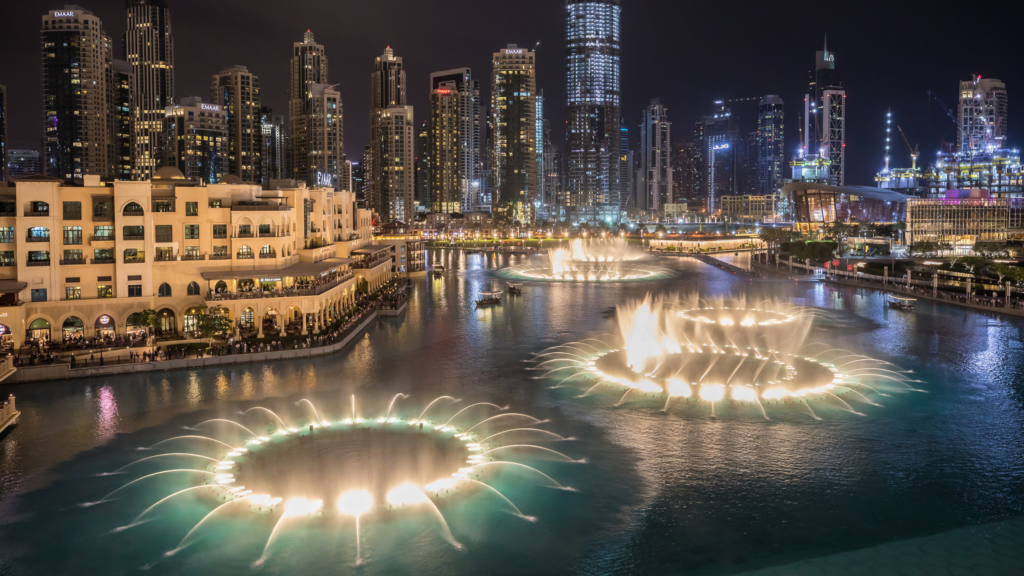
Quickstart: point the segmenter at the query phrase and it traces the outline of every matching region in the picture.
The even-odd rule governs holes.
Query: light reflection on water
[[[86,515],[81,526],[62,522],[63,512],[47,509],[51,500],[69,505],[94,498],[90,475],[108,470],[146,440],[197,421],[192,412],[208,417],[237,417],[240,402],[270,399],[299,415],[296,398],[312,394],[327,413],[344,414],[349,393],[473,396],[553,418],[586,439],[587,475],[595,480],[570,509],[552,509],[524,531],[489,524],[466,509],[454,515],[481,535],[462,557],[405,525],[390,527],[412,540],[400,560],[384,561],[380,548],[365,569],[368,574],[413,570],[452,573],[733,573],[1024,514],[1024,490],[1019,483],[1024,459],[1024,367],[1019,320],[997,318],[921,301],[913,315],[890,310],[877,293],[818,285],[777,284],[757,287],[690,260],[666,259],[658,264],[681,271],[678,279],[630,284],[527,284],[522,297],[506,296],[503,306],[477,310],[472,300],[493,281],[505,286],[492,270],[529,258],[439,250],[428,253],[428,264],[438,259],[449,268],[443,278],[418,279],[406,315],[377,323],[344,353],[312,361],[135,375],[131,377],[0,387],[0,394],[17,393],[24,420],[0,444],[0,519],[32,515],[24,524],[0,525],[0,567],[52,567],[52,553],[109,528]],[[837,411],[819,423],[800,412],[775,414],[769,423],[756,414],[720,405],[714,420],[706,406],[694,403],[665,416],[658,402],[635,401],[615,409],[603,398],[574,399],[578,391],[547,390],[548,383],[530,380],[523,359],[547,346],[612,331],[607,308],[648,292],[692,291],[695,287],[713,295],[750,290],[833,311],[845,324],[816,330],[812,336],[914,369],[929,393],[888,398],[865,419]],[[195,555],[194,566],[230,573],[238,571],[211,551]],[[53,530],[53,542],[12,536],[8,528],[38,532]],[[134,572],[145,560],[134,558],[110,565],[110,573]],[[301,558],[300,548],[289,556],[293,568],[326,569]],[[531,493],[532,502],[556,507],[558,500]],[[368,525],[364,543],[386,528]],[[86,565],[99,561],[83,549],[78,560]],[[120,546],[147,546],[128,537]],[[6,543],[19,543],[17,555]]]

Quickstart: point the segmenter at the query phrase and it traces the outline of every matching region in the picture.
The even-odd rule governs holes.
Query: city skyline
[[[731,30],[716,44],[697,34],[660,39],[642,24],[643,14],[656,6],[666,17],[654,27],[665,28],[673,15],[686,15],[686,21],[725,18],[725,11],[704,7],[678,7],[649,0],[626,0],[622,9],[623,63],[622,67],[623,113],[626,126],[639,126],[641,110],[653,98],[660,98],[672,112],[671,121],[681,127],[709,111],[714,100],[779,94],[787,104],[787,160],[793,157],[797,141],[797,118],[814,56],[826,32],[850,94],[847,182],[867,185],[884,162],[884,113],[892,107],[894,119],[922,149],[922,162],[927,162],[939,147],[939,139],[956,142],[956,127],[934,103],[927,105],[927,90],[933,90],[949,107],[955,107],[959,83],[978,75],[1003,81],[1012,99],[1015,87],[1021,85],[1021,72],[1010,62],[1010,41],[995,33],[993,43],[976,49],[941,45],[917,32],[878,32],[904,44],[917,37],[919,49],[903,50],[861,45],[859,26],[867,26],[866,15],[853,15],[846,19],[806,19],[806,36],[764,47],[743,36],[763,13],[760,7],[729,15]],[[486,71],[490,54],[508,43],[532,46],[539,40],[538,87],[547,93],[545,115],[552,125],[552,142],[564,147],[565,95],[564,65],[565,27],[562,3],[526,1],[518,12],[501,18],[487,18],[487,11],[476,3],[463,0],[435,5],[409,5],[398,25],[385,30],[374,17],[404,3],[390,2],[387,7],[361,7],[359,19],[351,18],[353,6],[306,2],[288,14],[275,14],[273,18],[239,16],[237,1],[202,7],[195,0],[172,0],[169,4],[174,22],[176,98],[208,95],[210,76],[232,65],[245,66],[262,80],[263,102],[278,114],[287,114],[288,90],[286,51],[299,33],[311,28],[333,59],[331,76],[352,119],[346,128],[348,159],[359,160],[358,152],[369,139],[369,128],[359,119],[370,109],[364,77],[372,68],[372,59],[388,45],[405,55],[409,81],[409,105],[426,111],[430,72],[463,66]],[[38,17],[62,5],[34,0],[2,8],[5,22],[24,23],[0,37],[0,49],[13,56],[0,61],[0,83],[6,85],[12,111],[8,129],[8,149],[38,149],[40,139],[39,64],[30,48],[38,43]],[[81,7],[95,13],[114,42],[113,58],[123,58],[119,40],[127,24],[123,0],[100,0]],[[465,14],[474,25],[472,33],[437,44],[424,33],[435,19],[442,20],[449,10]],[[731,106],[744,132],[756,129],[757,107]],[[1010,146],[1020,146],[1022,132],[1011,111],[1007,139]],[[225,28],[217,23],[241,18],[263,36],[258,43],[244,25]],[[909,164],[909,150],[893,145],[893,165]],[[273,5],[250,1],[248,14],[268,14]],[[316,25],[324,21],[345,22],[341,28]],[[654,74],[668,62],[673,74]],[[880,80],[899,89],[878,89]],[[687,132],[679,130],[675,140],[684,140]],[[822,28],[821,22],[837,22],[828,29]],[[799,15],[791,21],[798,24],[806,18]]]

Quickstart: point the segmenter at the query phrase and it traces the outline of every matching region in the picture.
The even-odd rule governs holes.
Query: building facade
[[[969,81],[960,82],[958,118],[959,129],[958,136],[958,147],[961,152],[1000,149],[1006,146],[1008,107],[1008,99],[1005,83],[996,79],[984,79],[979,76]]]
[[[620,0],[566,0],[567,36],[567,92],[566,127],[567,185],[564,208],[571,222],[600,221],[617,223],[621,215],[620,137],[621,119],[621,48],[620,25],[621,9]]]
[[[341,146],[340,136],[341,124],[341,96],[328,83],[328,61],[323,45],[316,43],[314,34],[308,30],[304,34],[303,41],[294,43],[290,67],[289,142],[290,158],[289,170],[291,178],[303,180],[310,184],[316,183],[323,173],[329,181],[335,180],[340,172],[338,150],[324,148],[333,145]]]
[[[641,168],[644,178],[643,184],[646,209],[658,212],[663,211],[664,205],[673,202],[673,173],[671,163],[672,152],[671,137],[671,124],[668,120],[667,109],[658,99],[654,99],[643,113],[643,121],[640,126],[640,156]]]
[[[383,286],[393,274],[394,252],[390,246],[371,246],[371,213],[358,207],[352,194],[327,188],[308,188],[291,181],[278,181],[273,189],[245,183],[197,186],[172,168],[161,168],[152,181],[101,183],[98,176],[85,177],[83,186],[64,186],[59,180],[43,177],[28,178],[0,191],[3,250],[0,254],[0,305],[5,334],[12,334],[15,348],[30,342],[146,332],[141,313],[147,309],[157,313],[156,344],[163,345],[196,337],[196,322],[203,306],[223,308],[233,323],[235,337],[269,337],[316,333],[344,314],[363,292]]]
[[[187,180],[203,183],[217,184],[227,175],[228,165],[229,136],[226,113],[219,105],[205,103],[198,97],[191,97],[182,100],[178,105],[166,108],[165,117],[165,127],[161,139],[160,151],[163,166],[171,166],[182,172]]]
[[[948,244],[953,251],[960,253],[971,250],[976,242],[1002,243],[1024,231],[1024,198],[991,198],[985,189],[947,190],[945,198],[912,198],[907,201],[905,238],[908,246],[929,242],[935,245]]]
[[[721,102],[717,102],[715,112],[711,115],[703,117],[697,124],[695,130],[695,142],[700,152],[701,169],[700,196],[708,212],[714,212],[720,209],[720,197],[739,194],[739,167],[741,134],[738,126],[730,110],[724,107]]]
[[[491,81],[492,150],[494,182],[492,213],[503,223],[532,224],[536,216],[537,185],[536,152],[536,56],[534,51],[511,45],[493,54],[493,69]]]
[[[673,181],[673,197],[676,202],[686,199],[698,199],[699,179],[701,172],[699,149],[693,144],[688,142],[682,142],[675,145],[673,153],[674,157],[672,164],[674,172]]]
[[[416,175],[415,182],[415,202],[419,205],[429,209],[431,202],[430,190],[431,186],[430,174],[431,160],[430,151],[431,147],[430,136],[430,128],[428,122],[424,122],[421,126],[417,135]]]
[[[457,170],[456,185],[460,205],[459,212],[466,213],[475,211],[479,197],[481,173],[483,165],[481,131],[481,101],[479,83],[473,76],[470,68],[459,68],[430,74],[432,93],[440,88],[442,84],[448,84],[448,89],[454,90],[452,95],[457,101],[457,119],[453,126],[457,131],[456,139],[457,153],[456,158]],[[430,127],[432,137],[436,136],[435,131]],[[431,155],[435,148],[431,147]],[[434,113],[432,109],[431,122]]]
[[[245,66],[232,66],[213,76],[211,88],[212,103],[219,105],[226,115],[228,134],[228,168],[227,173],[235,175],[245,182],[259,183],[263,181],[263,162],[262,158],[264,145],[261,112],[261,95],[258,77],[249,72]]]
[[[286,134],[284,124],[284,117],[280,115],[274,115],[272,109],[268,107],[262,107],[260,115],[260,125],[262,133],[262,152],[261,156],[262,166],[260,173],[262,183],[268,183],[273,180],[285,179],[288,175],[286,171]]]
[[[804,156],[816,155],[829,160],[831,185],[842,186],[845,182],[845,160],[846,94],[842,84],[841,74],[835,65],[835,54],[828,51],[826,42],[823,51],[816,51],[815,69],[809,82],[809,88],[804,101],[804,127],[802,152]]]
[[[7,154],[7,160],[8,176],[10,180],[23,177],[42,174],[42,167],[40,157],[40,152],[37,150],[26,150],[10,149]]]
[[[163,130],[166,108],[175,105],[175,73],[174,46],[169,5],[169,0],[127,0],[127,27],[123,40],[125,58],[134,69],[136,89],[133,100],[133,140],[136,156],[133,162],[133,179],[144,180],[152,177],[160,162],[159,155],[160,138]]]
[[[415,182],[415,158],[412,144],[415,138],[412,107],[407,107],[407,78],[403,66],[403,58],[395,56],[392,48],[386,47],[384,53],[376,58],[374,71],[371,76],[370,143],[364,156],[367,199],[371,208],[387,223],[396,220],[408,223],[414,218],[413,201]]]
[[[835,222],[846,222],[895,223],[905,220],[909,197],[892,191],[862,186],[840,186],[811,182],[794,182],[784,186],[782,190],[784,198],[792,212],[796,228],[802,231],[814,231],[823,226]]]
[[[757,140],[757,191],[760,196],[768,196],[780,191],[784,178],[785,155],[784,134],[784,102],[778,95],[768,95],[761,99],[759,105]]]
[[[726,196],[721,198],[721,216],[727,222],[752,223],[760,223],[775,222],[779,220],[782,201],[781,191],[765,195],[754,195]]]
[[[454,81],[446,81],[438,84],[431,90],[428,141],[430,196],[429,212],[438,213],[451,213],[462,212],[462,196],[460,188],[460,173],[459,156],[460,146],[459,105],[458,90]]]
[[[5,181],[8,176],[8,155],[7,132],[7,120],[8,108],[6,87],[0,84],[0,181]]]

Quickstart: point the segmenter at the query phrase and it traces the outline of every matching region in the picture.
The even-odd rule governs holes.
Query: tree
[[[156,332],[159,326],[159,322],[156,311],[150,309],[146,309],[139,313],[139,323],[147,327],[147,333],[151,334]]]
[[[196,320],[196,330],[199,334],[201,338],[211,338],[216,335],[229,333],[233,326],[229,316],[229,309],[221,307],[209,307],[203,306],[199,308],[199,314]]]
[[[665,226],[662,224],[658,224],[655,229],[655,233],[658,234],[667,234],[667,230]]]
[[[960,264],[964,266],[972,275],[977,268],[983,267],[986,263],[986,259],[978,256],[965,256],[960,259]]]
[[[982,242],[979,240],[974,244],[973,249],[974,252],[983,258],[988,259],[1006,256],[1008,252],[1004,244]]]

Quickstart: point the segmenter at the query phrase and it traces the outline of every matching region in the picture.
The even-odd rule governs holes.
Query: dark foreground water
[[[377,323],[346,352],[319,360],[16,386],[0,386],[0,395],[17,394],[23,422],[0,440],[0,574],[134,574],[144,567],[157,574],[252,574],[277,516],[228,512],[204,525],[184,551],[165,557],[216,503],[200,490],[173,499],[136,527],[117,532],[164,495],[196,484],[195,476],[168,474],[148,479],[102,504],[83,508],[131,479],[173,466],[141,463],[116,476],[102,476],[150,453],[136,450],[173,436],[199,433],[182,429],[211,418],[240,419],[239,412],[262,404],[293,423],[310,419],[306,397],[330,420],[349,417],[352,393],[365,415],[382,415],[394,393],[411,394],[395,406],[400,417],[414,418],[428,401],[444,393],[463,399],[457,407],[487,400],[552,422],[540,426],[576,440],[547,444],[587,464],[570,464],[526,454],[520,459],[579,491],[556,490],[514,471],[491,474],[490,480],[537,522],[532,524],[506,512],[503,503],[483,493],[465,493],[438,502],[464,552],[446,542],[432,514],[377,514],[362,518],[363,566],[355,566],[354,522],[336,515],[292,522],[278,536],[259,574],[731,574],[760,569],[789,573],[842,573],[859,562],[879,573],[892,563],[910,562],[909,573],[1018,573],[1006,550],[1024,548],[1018,521],[1024,514],[1024,357],[1021,353],[1021,323],[923,302],[913,314],[890,312],[879,294],[817,285],[779,284],[755,287],[690,259],[659,263],[679,271],[678,278],[633,284],[528,284],[525,295],[494,309],[476,311],[471,300],[494,279],[494,270],[523,259],[438,252],[451,269],[445,278],[418,280],[405,316]],[[638,400],[614,409],[615,399],[600,393],[578,400],[578,389],[549,390],[550,381],[531,380],[524,359],[546,347],[612,331],[609,307],[646,294],[697,291],[707,294],[776,297],[832,311],[843,327],[816,328],[810,338],[889,360],[916,373],[929,393],[893,395],[879,408],[858,404],[863,417],[817,403],[818,422],[797,408],[770,411],[771,421],[743,408],[720,407],[714,419],[705,405],[683,405],[663,415],[661,402]],[[985,566],[962,563],[970,553],[952,545],[976,538],[991,549]],[[230,427],[204,430],[231,439]],[[937,567],[919,565],[922,555]]]

